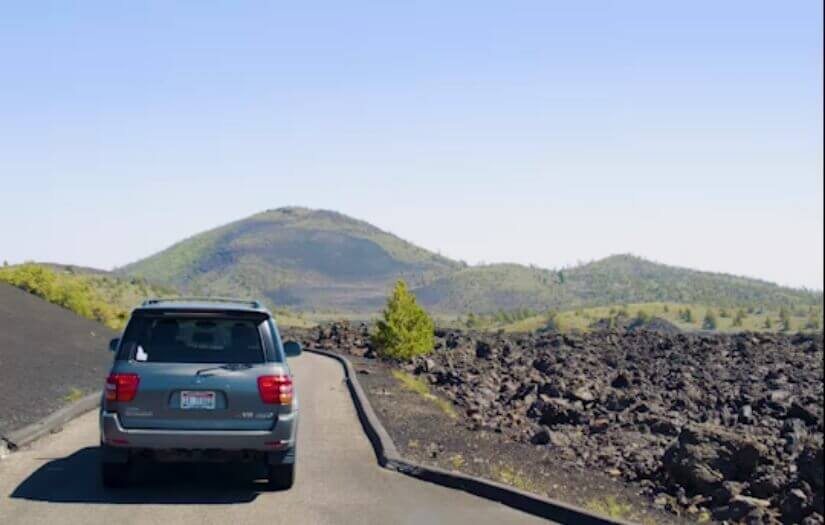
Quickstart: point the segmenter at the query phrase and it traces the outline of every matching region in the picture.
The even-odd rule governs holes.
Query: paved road
[[[297,483],[291,491],[269,492],[255,479],[256,469],[219,465],[141,465],[139,486],[116,491],[104,491],[97,476],[98,438],[96,413],[89,413],[68,424],[62,432],[49,436],[0,461],[0,524],[55,524],[132,523],[163,524],[181,523],[351,524],[514,524],[547,523],[540,519],[465,493],[429,484],[378,467],[372,449],[361,428],[337,362],[321,356],[306,354],[294,360],[302,411],[299,433]]]

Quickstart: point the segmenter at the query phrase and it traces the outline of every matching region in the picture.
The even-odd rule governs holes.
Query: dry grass
[[[64,401],[69,402],[73,402],[81,399],[84,395],[83,391],[75,387],[71,387],[68,393],[63,397]]]
[[[418,394],[424,398],[438,406],[444,414],[453,419],[457,418],[458,415],[450,402],[436,396],[431,393],[427,384],[419,378],[400,370],[393,370],[392,374],[404,388]]]
[[[709,310],[717,315],[717,332],[733,333],[743,331],[766,332],[778,332],[781,328],[778,309],[759,307],[748,313],[747,308],[733,307],[724,308],[699,304],[685,304],[669,302],[652,302],[646,303],[615,304],[606,306],[559,311],[555,319],[559,330],[565,332],[573,331],[588,332],[590,324],[598,320],[612,317],[619,312],[624,312],[630,317],[635,317],[639,312],[651,317],[658,317],[669,321],[684,331],[697,331],[703,329],[703,319]],[[501,329],[507,332],[530,332],[543,327],[547,322],[547,315],[538,315],[514,322],[502,324],[497,323],[484,328],[491,331]],[[812,318],[816,319],[819,327],[823,326],[822,308],[815,308],[812,314],[803,309],[790,315],[790,332],[803,331],[813,331],[807,325]],[[680,316],[680,310],[691,309],[693,322],[685,322]],[[734,319],[741,308],[744,315],[739,326],[734,326]],[[765,327],[765,318],[773,320],[771,329]],[[726,318],[721,315],[722,309],[727,311]]]
[[[449,460],[453,468],[456,470],[460,469],[465,463],[465,461],[462,455],[458,454],[455,454],[449,458]]]
[[[493,479],[527,492],[540,493],[539,487],[521,472],[508,465],[501,466],[491,466],[491,472]]]
[[[627,518],[630,514],[632,510],[631,504],[621,502],[614,496],[610,495],[602,498],[596,498],[589,500],[584,507],[593,512],[607,516],[612,518],[623,519]]]

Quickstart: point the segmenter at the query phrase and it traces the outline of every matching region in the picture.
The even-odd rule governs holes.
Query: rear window
[[[264,363],[264,355],[258,326],[261,321],[254,319],[232,318],[194,318],[161,316],[163,317],[134,317],[129,324],[122,343],[119,357],[142,362],[219,363]]]

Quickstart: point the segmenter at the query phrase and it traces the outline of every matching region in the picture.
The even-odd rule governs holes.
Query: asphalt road
[[[423,482],[378,467],[372,449],[360,425],[337,361],[307,353],[293,361],[301,404],[296,485],[289,492],[270,492],[256,478],[259,474],[253,466],[170,464],[141,464],[137,486],[115,491],[103,490],[97,473],[98,434],[96,413],[89,413],[71,422],[65,428],[0,461],[0,523],[94,524],[129,523],[166,524],[177,523],[360,524],[527,524],[547,521],[468,494]]]

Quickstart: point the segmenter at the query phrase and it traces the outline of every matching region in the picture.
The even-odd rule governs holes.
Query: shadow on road
[[[45,463],[18,486],[11,494],[13,498],[60,503],[153,504],[218,504],[247,503],[255,500],[258,494],[266,490],[266,485],[253,481],[262,474],[252,465],[178,463],[156,464],[144,461],[138,462],[133,471],[133,483],[126,489],[104,489],[100,479],[98,461],[100,452],[98,447],[86,447],[64,458],[44,459]]]

